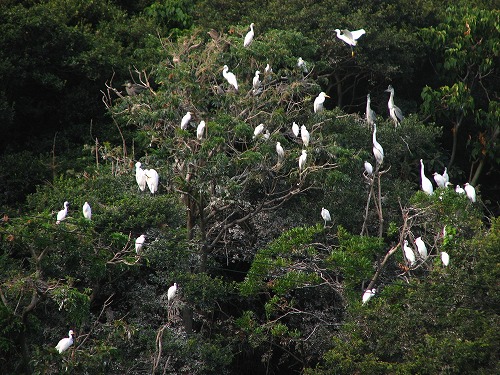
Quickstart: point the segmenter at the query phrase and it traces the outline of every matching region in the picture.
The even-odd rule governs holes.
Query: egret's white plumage
[[[143,191],[145,190],[146,184],[146,175],[145,177],[144,171],[141,167],[141,163],[139,162],[138,161],[135,165],[136,169],[136,173],[135,178],[140,190]]]
[[[377,165],[381,165],[383,162],[384,156],[384,152],[382,146],[377,142],[376,135],[377,127],[376,129],[376,124],[374,124],[373,131],[372,142],[373,140],[373,153],[376,160]]]
[[[416,260],[415,255],[412,248],[408,246],[408,241],[406,240],[404,240],[404,245],[403,250],[404,248],[404,253],[405,257],[410,265],[411,266],[413,266]]]
[[[58,224],[66,218],[68,211],[69,202],[65,201],[63,205],[65,207],[57,213],[56,224]]]
[[[251,23],[250,26],[250,31],[248,31],[244,39],[244,47],[248,47],[252,42],[254,37],[254,33],[253,26],[254,28],[254,23]]]
[[[202,139],[204,134],[205,128],[206,125],[204,120],[201,120],[197,128],[197,139],[200,140]]]
[[[371,101],[370,94],[367,94],[367,98],[366,111],[365,115],[366,117],[367,124],[372,128],[376,121],[376,116],[375,112],[371,109]]]
[[[59,341],[55,348],[57,349],[59,353],[61,353],[67,350],[73,343],[73,337],[74,333],[73,330],[70,330],[67,338],[64,338]]]
[[[415,243],[417,247],[418,252],[421,258],[426,259],[428,255],[427,249],[425,244],[421,237],[417,237],[415,240]]]
[[[88,202],[85,202],[82,209],[84,218],[88,220],[91,220],[92,213],[91,211],[91,207]]]
[[[390,92],[390,96],[388,102],[389,113],[391,118],[393,121],[396,127],[401,123],[404,118],[403,114],[400,108],[395,105],[394,102],[394,88],[390,85],[389,85],[385,92]]]
[[[300,129],[297,123],[295,122],[293,122],[292,127],[292,131],[295,136],[298,137],[300,132]]]
[[[341,34],[341,30],[337,29],[335,29],[338,38],[342,40],[346,43],[352,46],[356,46],[357,45],[357,41],[360,37],[366,33],[367,32],[363,29],[356,30],[354,31],[350,31],[346,29],[343,29]]]
[[[376,293],[376,289],[374,288],[372,289],[367,289],[364,293],[362,297],[362,301],[363,305],[367,303],[375,294]]]
[[[331,216],[329,210],[322,207],[321,212],[321,216],[323,219],[325,223],[325,227],[327,222],[331,221]]]
[[[172,301],[171,300],[176,297],[175,296],[177,291],[177,283],[175,283],[171,286],[170,286],[167,292],[167,297],[168,301]]]
[[[183,117],[181,121],[181,125],[180,126],[182,130],[186,130],[188,127],[189,123],[191,120],[192,116],[190,111],[188,111]]]
[[[269,63],[267,63],[267,64],[264,71],[266,73],[264,74],[272,73],[272,69]]]
[[[260,123],[262,124],[259,124],[259,125],[255,127],[254,131],[253,138],[254,139],[261,134],[264,130],[264,124]]]
[[[321,112],[324,109],[323,104],[325,102],[325,98],[330,97],[324,92],[322,92],[315,98],[314,103],[314,112],[317,113]]]
[[[269,130],[266,129],[266,130],[263,134],[264,139],[267,140],[270,138],[270,134]]]
[[[157,192],[159,183],[159,176],[156,170],[154,169],[148,169],[144,171],[144,173],[146,177],[146,182],[149,189],[152,194],[154,194]]]
[[[308,70],[306,62],[301,58],[303,57],[299,57],[297,61],[297,67],[299,67],[304,73],[308,73]]]
[[[456,185],[455,191],[460,194],[465,194],[465,190],[459,185]]]
[[[433,175],[434,180],[439,188],[443,188],[447,185],[446,184],[445,180],[443,176],[436,172],[434,172]]]
[[[299,158],[299,171],[302,171],[305,166],[307,158],[307,154],[306,150],[302,150],[302,153],[300,157]]]
[[[253,89],[255,93],[259,88],[261,84],[260,77],[259,79],[260,72],[261,71],[257,70],[253,79]]]
[[[449,176],[447,172],[447,169],[446,166],[442,175],[445,181],[445,187],[448,184],[449,180]]]
[[[476,192],[474,187],[468,183],[465,183],[464,188],[465,192],[467,196],[472,202],[476,202]]]
[[[310,139],[310,134],[306,128],[304,124],[303,126],[302,124],[300,132],[301,134],[301,138],[305,147],[308,147]]]
[[[373,168],[372,164],[367,161],[365,161],[364,164],[365,171],[370,177],[373,173]]]
[[[421,169],[421,187],[423,191],[429,195],[432,195],[433,193],[433,186],[430,180],[425,176],[424,165],[423,161],[424,160],[420,159]]]
[[[284,151],[283,147],[282,147],[280,142],[278,141],[276,144],[276,150],[278,157],[278,161],[281,161],[284,157]]]
[[[448,253],[443,251],[442,253],[441,251],[441,258],[442,262],[445,267],[449,265],[449,259],[450,261],[449,255]]]
[[[145,236],[146,235],[142,234],[135,240],[135,248],[136,254],[139,254],[144,244],[145,240]]]
[[[234,87],[237,92],[238,90],[238,85],[236,77],[233,73],[228,71],[229,69],[227,65],[224,65],[223,70],[223,76],[227,81],[230,85]]]

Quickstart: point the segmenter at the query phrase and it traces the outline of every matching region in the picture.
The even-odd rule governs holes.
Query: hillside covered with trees
[[[75,0],[3,1],[0,10],[0,133],[0,211],[0,367],[5,374],[486,374],[500,373],[500,219],[500,148],[500,5],[499,1],[441,0],[299,1]]]

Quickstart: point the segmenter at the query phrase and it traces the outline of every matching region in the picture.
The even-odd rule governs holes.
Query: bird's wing
[[[348,30],[347,29],[343,29],[342,32],[344,35],[346,37],[352,40],[355,40],[355,38],[354,38],[352,33]]]
[[[356,30],[349,33],[351,34],[350,37],[355,40],[356,40],[366,33],[367,32],[363,29],[358,29],[360,30]]]
[[[394,106],[394,112],[396,116],[399,120],[400,121],[402,121],[404,118],[403,114],[400,108],[396,106]]]

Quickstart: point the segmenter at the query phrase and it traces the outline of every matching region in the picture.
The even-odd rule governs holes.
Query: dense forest
[[[500,374],[500,178],[500,2],[496,0],[233,1],[183,0],[0,0],[0,178],[0,366],[2,374]]]

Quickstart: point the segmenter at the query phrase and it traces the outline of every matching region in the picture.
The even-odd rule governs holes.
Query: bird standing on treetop
[[[142,164],[139,162],[138,161],[135,165],[136,169],[136,173],[135,178],[140,190],[143,191],[145,190],[146,184],[146,177],[144,171],[141,167]]]
[[[372,128],[376,121],[376,116],[375,112],[371,109],[371,103],[370,94],[367,94],[366,114],[365,113],[366,119],[366,120],[370,128]]]
[[[314,103],[314,112],[317,113],[321,112],[324,109],[323,104],[325,102],[325,98],[329,98],[329,97],[325,92],[322,92],[315,98]]]
[[[445,180],[443,176],[436,172],[434,172],[433,175],[433,177],[438,187],[443,188],[447,185],[446,184]]]
[[[375,294],[376,293],[376,289],[374,288],[372,289],[367,289],[364,293],[362,297],[362,303],[363,305],[367,303]]]
[[[61,353],[67,350],[73,343],[73,337],[74,333],[73,330],[70,330],[68,335],[69,337],[61,339],[55,347],[58,352]]]
[[[465,190],[459,185],[456,185],[455,191],[460,194],[465,194]]]
[[[155,194],[158,189],[159,180],[159,176],[156,170],[154,169],[148,169],[144,171],[144,173],[146,178],[146,182],[151,193]]]
[[[329,210],[322,207],[321,212],[321,216],[323,219],[325,223],[325,228],[328,221],[331,221],[331,216]]]
[[[182,130],[186,130],[188,127],[189,123],[191,120],[192,116],[190,111],[188,111],[183,117],[181,121],[181,125],[180,126]]]
[[[403,114],[400,108],[395,105],[394,102],[394,89],[391,84],[385,91],[386,92],[390,92],[390,96],[388,101],[388,105],[390,116],[394,122],[396,127],[401,123],[404,118]]]
[[[68,211],[69,202],[65,201],[63,205],[65,207],[57,213],[57,217],[56,224],[58,224],[66,218]]]
[[[224,65],[223,70],[223,76],[227,81],[230,85],[234,87],[237,92],[238,90],[238,84],[236,78],[236,77],[233,73],[228,71],[229,69],[227,65]]]
[[[377,165],[381,165],[383,162],[384,156],[384,152],[382,146],[377,142],[376,135],[377,127],[376,129],[376,124],[374,124],[372,140],[373,142],[373,153],[376,160]]]
[[[303,171],[302,170],[306,164],[307,154],[306,150],[302,150],[302,153],[300,157],[299,158],[299,171]]]
[[[465,192],[467,196],[471,201],[475,203],[476,201],[476,192],[474,187],[468,183],[465,183],[464,188]]]
[[[177,283],[175,283],[171,286],[170,286],[167,292],[167,297],[168,301],[170,301],[175,298],[175,297],[177,290]]]
[[[295,122],[293,122],[292,127],[292,131],[295,136],[298,137],[300,132],[300,129],[297,123]]]
[[[254,28],[254,23],[251,23],[250,26],[250,30],[246,35],[244,39],[244,47],[248,47],[252,42],[254,37],[254,33],[253,26]]]
[[[305,147],[308,147],[310,139],[310,134],[304,125],[303,126],[302,124],[300,134],[301,132],[301,138]]]
[[[282,147],[280,142],[278,141],[276,144],[276,150],[278,157],[278,161],[281,161],[284,157],[284,151],[283,147]]]
[[[308,72],[307,64],[306,63],[302,58],[303,57],[299,57],[297,61],[297,67],[299,67],[303,72],[307,74]]]
[[[254,129],[254,133],[253,138],[254,139],[262,133],[264,129],[264,124],[260,123],[262,124],[260,124]]]
[[[145,241],[145,236],[146,235],[142,234],[135,240],[135,250],[137,255],[139,255],[139,253],[142,248]]]
[[[445,267],[449,265],[449,259],[450,261],[449,255],[448,253],[443,251],[442,253],[441,251],[441,258],[442,262]]]
[[[373,174],[373,166],[367,161],[365,161],[364,164],[365,171],[369,177],[370,176]]]
[[[335,29],[338,38],[342,40],[346,43],[351,47],[352,56],[354,56],[354,51],[352,47],[357,45],[357,41],[360,37],[366,33],[367,32],[363,29],[356,30],[354,31],[350,31],[346,29],[342,29],[342,35],[340,29]]]
[[[415,240],[415,244],[417,245],[417,249],[421,258],[426,259],[428,255],[427,249],[425,244],[421,237],[417,237]]]
[[[415,258],[415,255],[412,248],[408,246],[408,241],[406,240],[404,240],[404,248],[403,246],[405,257],[412,267],[416,260]]]
[[[446,166],[442,175],[445,181],[445,187],[448,184],[449,180],[449,176],[447,172],[447,169]]]
[[[85,202],[82,209],[84,218],[88,220],[92,220],[91,219],[92,214],[90,204],[89,206],[88,202]]]
[[[253,79],[253,94],[255,95],[257,94],[259,89],[261,85],[261,82],[259,78],[260,71],[258,70],[257,70]]]
[[[421,187],[423,191],[429,195],[432,195],[433,193],[433,186],[430,180],[425,176],[424,165],[423,161],[424,160],[420,159],[421,169]]]
[[[201,120],[197,128],[197,139],[200,140],[203,138],[204,130],[205,132],[205,127],[206,125],[204,120]]]

